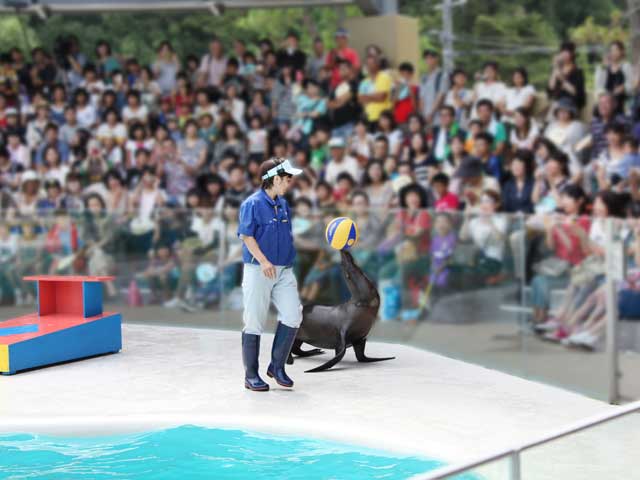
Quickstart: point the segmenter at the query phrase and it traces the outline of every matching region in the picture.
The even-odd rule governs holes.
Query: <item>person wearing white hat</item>
[[[292,267],[296,252],[294,247],[290,208],[284,196],[289,188],[293,176],[302,173],[302,169],[294,168],[288,159],[273,158],[262,163],[260,169],[263,187],[241,203],[237,235],[243,240],[243,261],[244,265],[242,285],[244,310],[243,314],[242,353],[245,370],[245,388],[254,391],[269,391],[269,385],[263,381],[258,372],[258,361],[261,335],[266,324],[270,302],[274,304],[278,312],[278,323],[272,349],[272,359],[267,371],[268,376],[274,378],[279,385],[292,388],[293,382],[283,369],[290,352],[299,326],[302,320],[302,308],[299,298],[297,283]]]
[[[326,166],[325,175],[325,180],[334,187],[338,177],[341,173],[345,172],[351,175],[355,182],[359,182],[361,174],[361,170],[357,160],[353,157],[346,154],[345,150],[346,146],[344,138],[339,137],[332,137],[329,142],[329,155],[330,159]]]
[[[20,191],[16,193],[16,204],[20,215],[25,216],[32,216],[36,214],[38,201],[41,199],[40,183],[40,179],[35,170],[25,170],[20,177],[21,187]]]

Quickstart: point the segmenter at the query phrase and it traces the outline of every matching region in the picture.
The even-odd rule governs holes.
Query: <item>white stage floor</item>
[[[317,437],[458,462],[527,440],[583,418],[615,408],[583,396],[408,347],[390,344],[370,344],[367,349],[369,356],[397,356],[396,360],[372,364],[358,364],[351,349],[338,367],[324,373],[306,374],[302,372],[329,359],[333,352],[307,359],[300,359],[286,369],[297,384],[292,392],[273,385],[269,393],[255,393],[244,390],[239,332],[158,326],[125,325],[123,352],[0,378],[0,431],[17,432],[81,434],[96,432],[143,430],[188,423]],[[596,478],[591,469],[608,458],[618,471],[606,470],[605,478],[634,478],[638,467],[631,464],[640,441],[640,416],[632,417],[545,449],[544,455],[531,454],[522,466],[526,478]],[[263,336],[261,372],[267,368],[272,336]]]

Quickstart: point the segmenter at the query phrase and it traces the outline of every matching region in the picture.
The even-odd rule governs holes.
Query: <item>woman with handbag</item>
[[[543,220],[545,235],[545,245],[553,254],[534,266],[535,275],[531,283],[532,291],[533,320],[535,324],[543,323],[547,318],[552,288],[565,286],[568,280],[569,269],[583,261],[590,251],[588,237],[590,225],[589,217],[582,215],[585,207],[586,195],[583,189],[577,185],[569,184],[563,190],[560,197],[560,204],[563,212],[559,214],[546,214]]]
[[[591,312],[595,305],[595,299],[589,297],[601,287],[604,281],[605,269],[604,262],[606,241],[605,236],[606,224],[612,218],[624,218],[626,200],[620,195],[610,191],[603,191],[596,196],[593,206],[593,219],[589,231],[589,255],[580,263],[576,265],[570,270],[569,289],[559,310],[555,317],[551,317],[545,322],[536,326],[536,330],[543,333],[548,332],[544,338],[553,341],[560,341],[565,338],[580,330],[579,325]]]

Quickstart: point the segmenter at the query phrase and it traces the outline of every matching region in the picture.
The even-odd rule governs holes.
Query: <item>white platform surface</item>
[[[396,360],[372,364],[358,364],[351,349],[338,367],[323,373],[302,373],[330,358],[331,351],[322,356],[298,360],[286,369],[297,384],[292,392],[274,386],[269,393],[255,393],[244,390],[239,332],[155,326],[123,325],[124,347],[121,353],[0,377],[0,432],[62,433],[75,435],[119,431],[146,430],[181,424],[199,424],[323,438],[455,462],[462,461],[522,442],[581,419],[616,408],[576,394],[401,345],[371,344],[366,348],[369,356],[397,356]],[[526,479],[640,478],[636,463],[640,434],[640,416],[634,416],[530,454],[522,464]],[[272,337],[266,334],[262,339],[261,372],[267,368]]]

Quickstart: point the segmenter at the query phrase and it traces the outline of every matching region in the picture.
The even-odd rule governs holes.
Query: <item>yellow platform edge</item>
[[[6,345],[0,344],[0,372],[8,373],[10,371],[9,368],[9,352],[8,345]]]

